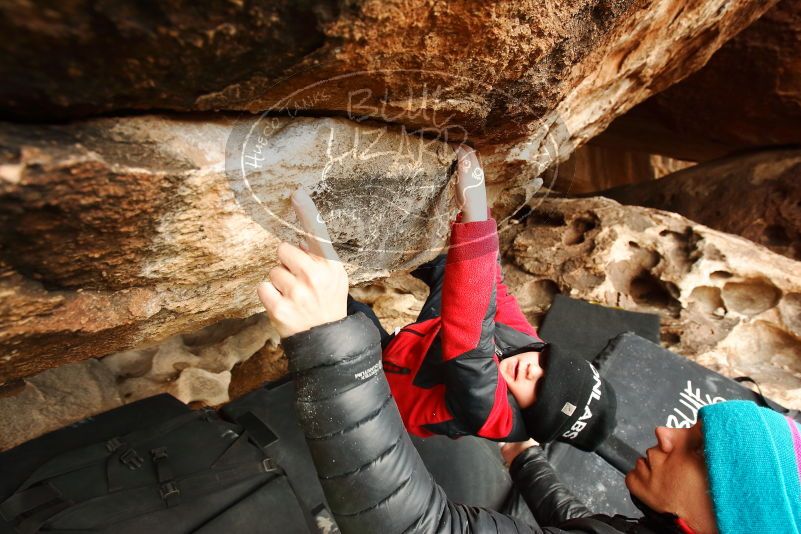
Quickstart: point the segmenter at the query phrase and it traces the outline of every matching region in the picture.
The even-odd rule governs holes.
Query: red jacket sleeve
[[[443,284],[441,310],[442,332],[442,348],[443,360],[447,361],[477,348],[490,349],[494,355],[494,348],[490,346],[480,347],[482,333],[491,333],[494,329],[495,303],[493,297],[495,287],[495,267],[497,262],[498,246],[497,228],[494,218],[483,221],[465,223],[455,222],[452,226]]]
[[[513,412],[508,400],[506,383],[500,376],[494,341],[496,302],[496,271],[498,251],[497,227],[494,218],[483,221],[453,224],[445,271],[442,294],[441,329],[442,354],[446,388],[446,402],[450,411],[471,433],[484,437],[500,439],[508,435],[513,425]]]

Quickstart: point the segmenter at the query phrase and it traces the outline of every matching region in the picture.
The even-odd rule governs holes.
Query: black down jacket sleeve
[[[570,519],[589,517],[591,513],[586,507],[558,478],[541,447],[534,446],[522,452],[515,458],[510,467],[510,473],[515,484],[538,522],[543,526],[559,525]]]
[[[345,533],[498,533],[532,534],[545,532],[560,533],[559,529],[542,530],[539,526],[522,524],[508,516],[493,511],[449,502],[443,491],[433,480],[407,435],[381,367],[381,350],[379,336],[373,324],[361,312],[338,321],[325,324],[286,338],[283,342],[296,383],[298,414],[327,499],[340,529]]]

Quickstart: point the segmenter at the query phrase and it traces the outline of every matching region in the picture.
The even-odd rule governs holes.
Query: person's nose
[[[655,429],[655,433],[657,440],[657,445],[665,454],[669,453],[673,450],[675,443],[674,444],[675,436],[675,430],[667,427],[658,427]]]
[[[543,372],[541,368],[535,363],[530,362],[527,367],[526,372],[526,378],[530,380],[537,380],[543,376]]]

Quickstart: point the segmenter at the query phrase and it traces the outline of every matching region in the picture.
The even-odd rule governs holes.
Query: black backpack
[[[269,533],[338,532],[324,503],[314,467],[294,415],[294,389],[291,382],[276,388],[259,390],[223,412],[229,420],[212,410],[193,411],[167,394],[145,399],[38,438],[0,455],[0,532],[18,533],[51,532],[177,533],[186,532],[207,533],[230,532]],[[285,414],[278,432],[253,411],[242,408],[243,403],[267,413]],[[298,480],[312,498],[305,498],[294,488]],[[282,464],[291,464],[289,477]]]

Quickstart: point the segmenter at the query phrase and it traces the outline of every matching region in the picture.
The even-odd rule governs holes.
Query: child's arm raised
[[[506,384],[499,374],[495,351],[494,334],[496,265],[498,252],[497,222],[487,216],[487,205],[483,171],[476,155],[471,149],[461,147],[457,149],[458,163],[457,199],[462,210],[461,218],[452,227],[442,292],[441,334],[443,365],[445,376],[447,406],[459,422],[466,426],[470,433],[489,438],[501,439],[509,434],[513,425],[513,412],[508,402]]]

